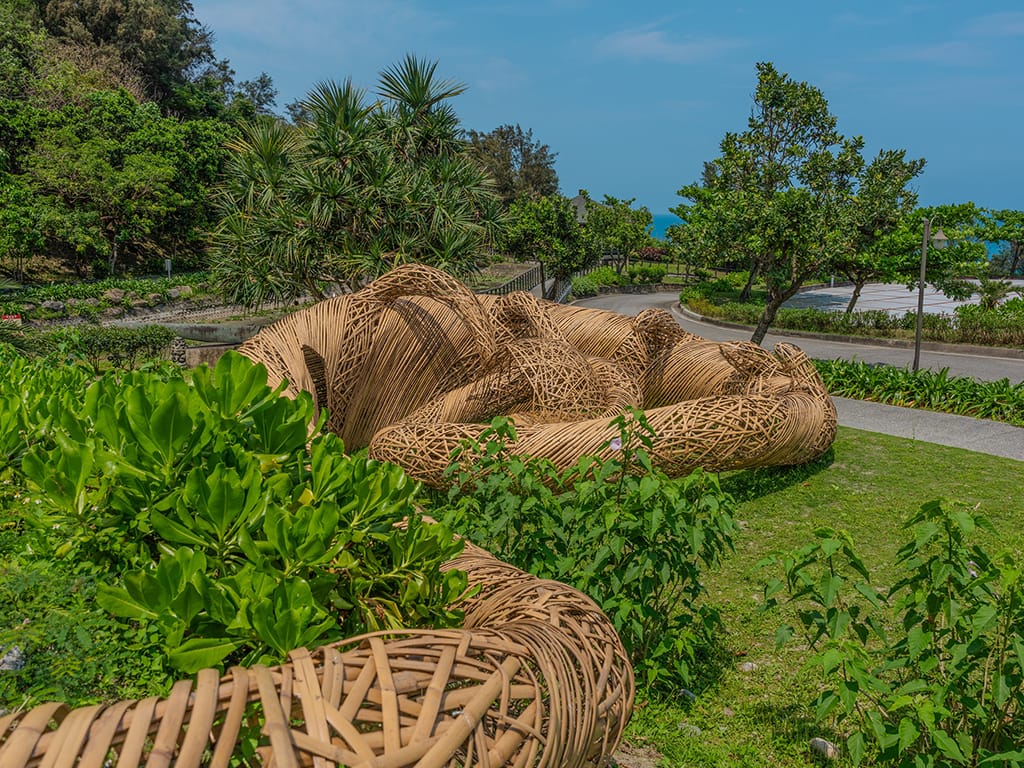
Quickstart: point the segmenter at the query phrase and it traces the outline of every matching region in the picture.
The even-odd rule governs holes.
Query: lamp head
[[[939,249],[945,248],[949,241],[949,238],[943,233],[941,225],[932,236],[931,241],[932,247]]]

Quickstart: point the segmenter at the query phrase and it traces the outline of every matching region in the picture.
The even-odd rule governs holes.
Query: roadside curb
[[[781,329],[773,326],[768,331],[773,335],[857,344],[868,346],[878,346],[905,349],[914,349],[914,342],[908,340],[818,333]],[[923,341],[920,348],[928,351],[946,353],[958,353],[994,357],[999,358],[1024,360],[1024,349]],[[673,307],[680,315],[688,319],[734,330],[753,330],[752,326],[723,321],[701,315],[692,311],[677,302]]]

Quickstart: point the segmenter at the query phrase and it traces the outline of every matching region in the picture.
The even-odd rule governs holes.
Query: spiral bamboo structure
[[[717,470],[803,463],[822,454],[835,438],[835,410],[815,368],[798,348],[782,343],[771,353],[749,343],[715,343],[683,331],[667,311],[648,310],[633,318],[606,311],[543,302],[523,291],[499,297],[474,294],[454,278],[425,266],[406,264],[356,293],[331,299],[279,321],[244,344],[240,351],[267,366],[271,382],[287,382],[287,394],[310,391],[318,407],[328,409],[327,428],[339,434],[350,448],[369,447],[371,456],[401,465],[413,477],[439,487],[454,450],[467,438],[476,438],[495,415],[512,416],[518,435],[513,452],[549,458],[560,470],[574,465],[582,455],[609,455],[608,442],[618,434],[609,421],[631,406],[644,408],[656,435],[652,459],[663,471],[676,476],[700,467]]]
[[[293,767],[405,768],[565,766],[602,766],[619,739],[633,706],[633,676],[625,651],[607,619],[590,599],[568,586],[527,575],[469,544],[463,554],[448,565],[465,571],[480,591],[467,602],[464,629],[369,634],[312,652],[298,648],[281,667],[232,668],[224,677],[209,669],[174,685],[169,696],[72,709],[60,704],[47,704],[0,718],[0,767],[73,766],[88,768],[136,766],[193,768],[253,764]]]

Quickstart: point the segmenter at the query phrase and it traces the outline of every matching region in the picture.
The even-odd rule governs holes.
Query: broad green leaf
[[[173,666],[189,674],[194,673],[202,669],[217,666],[225,657],[242,647],[244,639],[225,637],[196,637],[191,638],[175,648],[168,650],[168,659]]]
[[[96,600],[99,605],[113,615],[133,619],[153,619],[158,618],[159,614],[146,605],[134,599],[123,588],[97,583]]]

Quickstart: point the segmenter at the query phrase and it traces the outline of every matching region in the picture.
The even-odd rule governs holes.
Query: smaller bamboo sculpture
[[[222,767],[242,763],[244,742],[259,744],[249,763],[291,767],[407,768],[547,766],[554,768],[604,765],[630,715],[634,694],[632,671],[622,645],[606,617],[590,599],[568,586],[527,575],[468,544],[462,556],[448,565],[465,571],[481,591],[467,602],[464,629],[370,634],[315,651],[295,650],[281,667],[233,668],[225,677],[210,669],[175,685],[168,697],[72,709],[55,703],[0,718],[0,767],[73,766]]]

